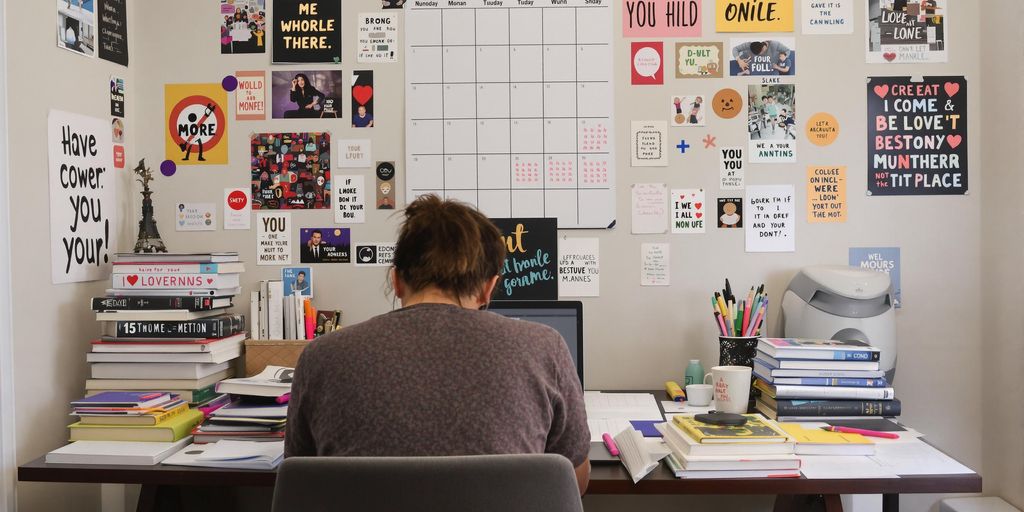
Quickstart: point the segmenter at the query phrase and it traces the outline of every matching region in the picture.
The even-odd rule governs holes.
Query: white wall
[[[19,464],[35,459],[68,440],[68,402],[82,396],[88,369],[84,356],[91,340],[99,333],[99,326],[88,307],[88,297],[103,294],[107,281],[52,286],[50,279],[49,187],[47,149],[47,114],[51,108],[109,119],[109,78],[112,73],[127,79],[129,90],[126,125],[130,149],[135,130],[134,74],[121,66],[99,59],[89,59],[57,47],[55,39],[56,13],[53,2],[30,0],[8,0],[3,36],[9,49],[5,75],[8,91],[10,162],[10,203],[3,205],[11,215],[15,402],[16,406],[16,457]],[[17,489],[19,510],[97,510],[99,487],[92,485],[19,483]],[[128,171],[119,184],[122,191],[120,236],[124,244],[133,239],[131,224],[136,217],[130,201]],[[129,1],[129,20],[134,5]]]

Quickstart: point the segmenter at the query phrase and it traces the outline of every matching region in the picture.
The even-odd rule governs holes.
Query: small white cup
[[[686,386],[686,390],[687,404],[694,406],[708,406],[711,402],[713,394],[713,386],[709,384],[691,384]]]
[[[752,368],[745,366],[716,366],[711,368],[711,373],[706,374],[704,378],[705,383],[710,376],[714,387],[715,409],[720,412],[742,414],[747,412],[751,382]]]

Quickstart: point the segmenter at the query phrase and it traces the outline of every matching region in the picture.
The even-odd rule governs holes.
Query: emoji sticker
[[[827,146],[833,143],[837,139],[839,132],[839,124],[836,118],[832,115],[828,113],[815,113],[808,121],[806,127],[806,135],[808,140],[818,146]]]
[[[743,103],[743,99],[739,92],[730,88],[719,90],[712,99],[712,108],[716,115],[724,119],[731,119],[735,117],[742,111]]]

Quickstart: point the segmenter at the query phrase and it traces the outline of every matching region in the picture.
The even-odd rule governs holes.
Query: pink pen
[[[613,438],[608,433],[604,433],[602,436],[605,445],[611,455],[616,456],[620,453]]]
[[[863,436],[884,438],[889,439],[899,439],[899,435],[893,433],[848,427],[836,426],[830,426],[826,427],[822,427],[822,429],[827,431],[844,433],[859,434]]]

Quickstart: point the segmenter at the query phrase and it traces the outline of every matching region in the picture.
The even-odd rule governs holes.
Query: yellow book
[[[758,378],[759,379],[755,379],[754,387],[762,392],[772,398],[776,397],[775,389],[772,385]]]
[[[697,442],[703,444],[714,443],[718,444],[741,443],[781,443],[787,441],[787,436],[775,423],[759,414],[744,414],[748,421],[742,426],[725,426],[709,424],[696,420],[694,416],[675,416],[673,420],[677,426]]]
[[[802,425],[797,423],[779,423],[778,426],[796,441],[796,454],[801,455],[875,455],[875,443],[866,437],[859,434],[834,432],[826,431],[819,428],[806,428]]]
[[[155,425],[90,425],[79,422],[69,426],[70,432],[70,441],[88,440],[95,441],[141,441],[174,442],[187,436],[195,426],[203,421],[203,413],[196,409],[189,409],[188,411]]]
[[[79,417],[79,422],[84,425],[155,425],[168,420],[189,410],[188,404],[183,402],[170,410],[158,410],[142,415],[87,415]]]

